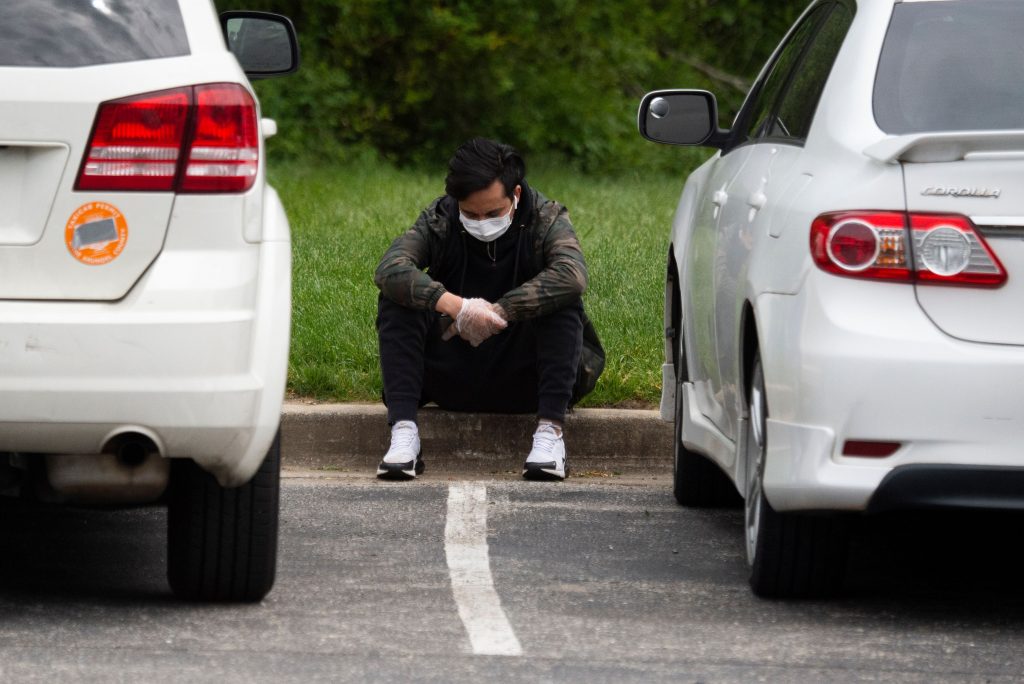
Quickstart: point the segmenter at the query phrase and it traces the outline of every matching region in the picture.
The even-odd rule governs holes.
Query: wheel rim
[[[745,511],[745,533],[748,564],[753,565],[756,556],[757,544],[761,522],[763,502],[762,491],[762,471],[764,462],[765,442],[765,407],[763,381],[760,366],[756,365],[750,395],[747,448],[747,472]]]

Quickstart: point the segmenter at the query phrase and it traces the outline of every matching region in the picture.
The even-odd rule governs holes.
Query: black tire
[[[683,385],[688,379],[686,364],[685,344],[682,330],[677,328],[678,341],[678,353],[675,360],[677,381],[675,397],[675,411],[673,449],[673,493],[678,503],[688,507],[735,507],[741,503],[741,498],[730,478],[714,463],[704,456],[688,449],[682,444],[683,400]]]
[[[168,503],[168,580],[175,595],[185,600],[215,602],[253,602],[261,600],[271,589],[275,581],[278,532],[280,480],[280,432],[279,430],[261,466],[250,482],[235,488],[225,488],[190,459],[178,459],[173,462]]]
[[[849,520],[839,514],[780,513],[774,510],[764,496],[763,485],[766,439],[765,431],[768,409],[759,355],[754,361],[751,377],[750,408],[747,432],[747,473],[745,513],[745,536],[750,574],[750,586],[756,595],[766,598],[820,598],[836,595],[842,588],[848,554]]]

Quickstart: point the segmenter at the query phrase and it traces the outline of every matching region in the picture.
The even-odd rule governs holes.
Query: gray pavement
[[[369,476],[388,440],[382,405],[314,405],[290,403],[282,416],[287,472],[283,493],[280,567],[277,588],[257,606],[187,606],[171,599],[164,578],[165,513],[158,509],[87,511],[9,505],[0,508],[0,681],[350,681],[563,681],[567,682],[676,681],[1021,681],[1024,676],[1024,595],[1019,576],[1021,553],[1014,545],[1021,516],[923,514],[865,519],[858,529],[846,595],[829,602],[763,602],[751,596],[745,582],[741,514],[734,510],[686,510],[675,505],[669,491],[671,428],[652,411],[579,410],[570,417],[565,433],[576,477],[565,483],[524,483],[514,476],[528,447],[533,418],[423,412],[420,422],[429,474],[414,483],[382,483]],[[444,544],[448,487],[469,481],[486,488],[488,566],[509,626],[523,648],[517,656],[477,656],[457,607]]]
[[[298,467],[360,472],[375,467],[387,448],[389,437],[385,407],[381,404],[317,404],[292,401],[285,404],[282,416],[282,440],[285,463]],[[531,446],[531,436],[537,420],[531,415],[459,414],[426,407],[421,410],[418,421],[425,464],[433,471],[462,475],[518,472]],[[661,420],[655,410],[578,409],[566,416],[565,437],[571,468],[580,473],[608,474],[619,473],[663,473],[671,471],[672,424]]]
[[[766,602],[751,596],[745,583],[741,513],[737,510],[690,510],[674,505],[667,476],[582,477],[562,483],[529,483],[507,475],[473,477],[472,484],[486,488],[487,541],[494,588],[523,650],[522,656],[475,656],[453,599],[445,546],[448,491],[467,480],[437,471],[411,483],[380,482],[363,474],[288,470],[283,485],[280,567],[277,587],[262,604],[250,606],[181,605],[170,597],[164,579],[165,513],[159,509],[87,511],[4,505],[0,511],[0,677],[1,681],[378,681],[705,682],[1020,681],[1024,668],[1024,592],[1020,581],[1019,516],[889,516],[868,521],[857,530],[850,585],[844,598],[819,602]]]

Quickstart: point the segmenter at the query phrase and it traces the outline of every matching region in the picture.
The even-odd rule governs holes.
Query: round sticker
[[[104,202],[92,202],[81,206],[72,214],[67,223],[65,233],[65,241],[71,255],[80,262],[90,265],[100,265],[108,263],[121,254],[127,241],[128,229],[125,218],[115,206]]]

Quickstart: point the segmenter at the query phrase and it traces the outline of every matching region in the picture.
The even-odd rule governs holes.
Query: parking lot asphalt
[[[172,599],[164,579],[165,512],[158,508],[110,511],[3,505],[0,517],[0,677],[1,681],[300,682],[754,682],[1012,682],[1024,672],[1024,592],[1020,584],[1019,516],[891,516],[870,521],[858,530],[847,593],[832,601],[761,601],[746,586],[740,510],[688,510],[673,503],[667,476],[580,477],[561,483],[532,483],[509,475],[460,477],[435,472],[413,482],[381,482],[367,475],[287,469],[282,490],[281,547],[277,586],[260,605],[229,606],[183,604]],[[495,656],[495,634],[519,645]]]
[[[295,467],[360,472],[375,468],[388,447],[390,433],[383,404],[324,404],[290,400],[285,404],[282,416],[282,451],[284,463]],[[567,416],[564,433],[570,468],[578,473],[607,474],[671,473],[673,424],[661,420],[659,411],[624,409],[576,409]],[[428,471],[461,475],[518,472],[531,447],[531,437],[537,421],[534,416],[454,413],[426,407],[419,412],[419,426],[424,460]]]

